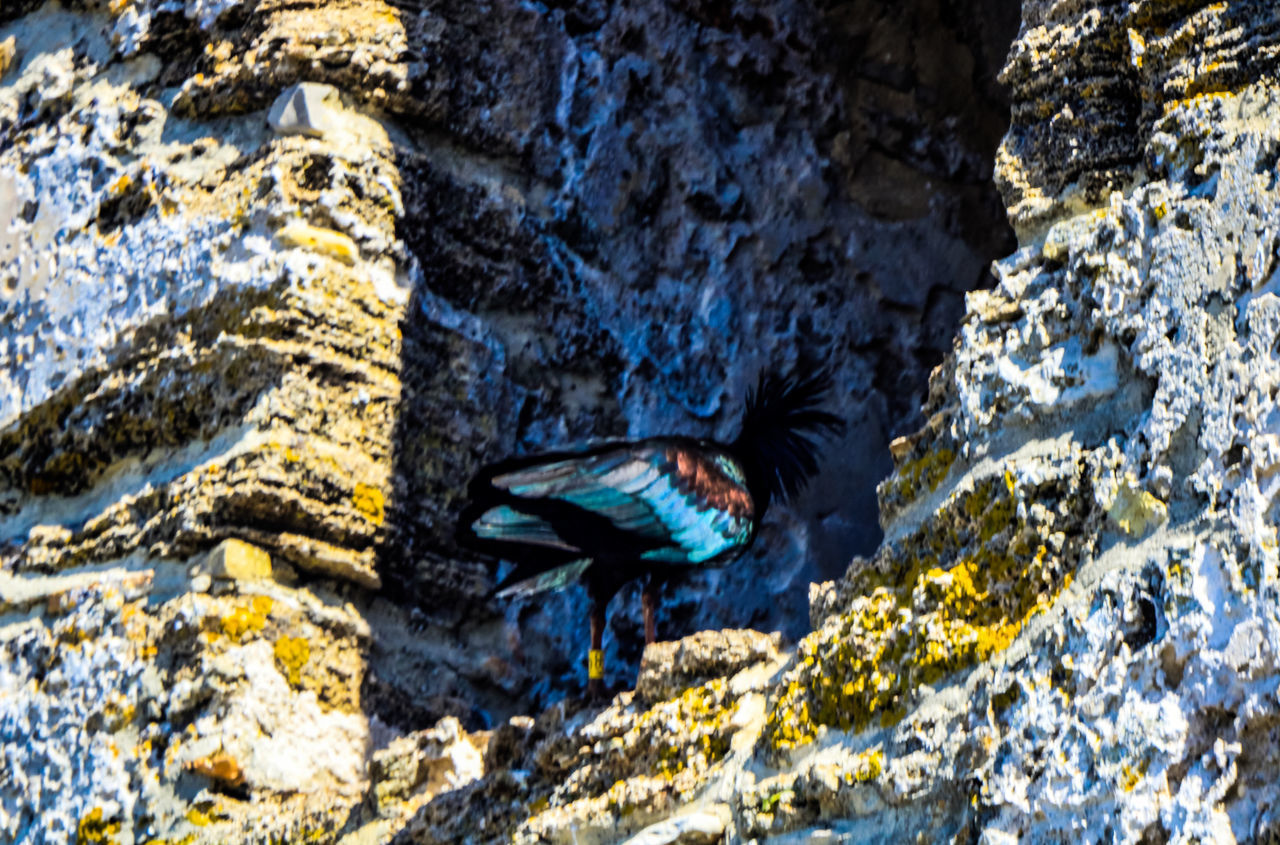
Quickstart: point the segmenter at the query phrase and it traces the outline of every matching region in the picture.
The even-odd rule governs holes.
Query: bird
[[[720,566],[739,558],[752,544],[770,503],[791,501],[818,471],[819,441],[844,432],[842,420],[822,408],[833,382],[828,370],[782,375],[765,369],[747,398],[737,437],[731,443],[681,436],[660,436],[631,441],[610,441],[579,449],[518,456],[484,466],[473,476],[455,534],[461,546],[516,565],[493,591],[495,599],[527,597],[582,581],[591,602],[587,697],[602,699],[604,668],[602,644],[606,605],[627,582],[643,577],[642,602],[646,646],[656,640],[657,591],[667,581],[703,567]]]

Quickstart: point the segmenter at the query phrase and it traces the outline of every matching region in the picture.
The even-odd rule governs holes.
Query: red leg
[[[649,582],[642,590],[642,604],[644,624],[645,640],[646,645],[654,643],[656,639],[656,614],[658,599],[656,586]]]
[[[595,701],[604,697],[603,676],[603,660],[602,641],[605,622],[605,614],[604,603],[599,601],[593,601],[590,613],[590,651],[588,657],[588,683],[587,692],[589,697]]]

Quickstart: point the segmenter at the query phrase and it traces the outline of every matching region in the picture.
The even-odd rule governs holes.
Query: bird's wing
[[[632,444],[603,451],[526,466],[493,476],[490,485],[510,495],[509,505],[489,509],[473,524],[478,537],[579,550],[588,555],[622,557],[633,551],[636,557],[673,564],[699,564],[744,544],[751,536],[752,502],[741,480],[741,471],[723,456],[702,454],[691,448],[673,444],[648,445]],[[540,514],[534,503],[548,500],[568,503],[589,518],[579,526],[566,517],[552,519]],[[590,548],[586,535],[602,540],[628,547],[605,549]],[[599,530],[600,519],[613,531]]]

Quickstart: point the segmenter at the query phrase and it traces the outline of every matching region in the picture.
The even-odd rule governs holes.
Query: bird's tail
[[[786,376],[762,372],[755,390],[749,394],[740,434],[734,445],[736,453],[742,456],[756,472],[770,497],[786,501],[798,494],[817,471],[818,439],[843,434],[843,420],[820,408],[833,386],[830,371],[822,370],[808,375],[793,373]]]

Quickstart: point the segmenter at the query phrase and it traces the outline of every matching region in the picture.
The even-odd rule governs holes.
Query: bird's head
[[[841,419],[820,408],[832,385],[830,371],[802,374],[793,372],[785,376],[762,371],[756,388],[749,393],[740,432],[732,447],[735,454],[744,464],[748,487],[757,503],[758,512],[762,513],[772,499],[788,501],[798,494],[817,471],[818,439],[841,434],[845,428]]]

